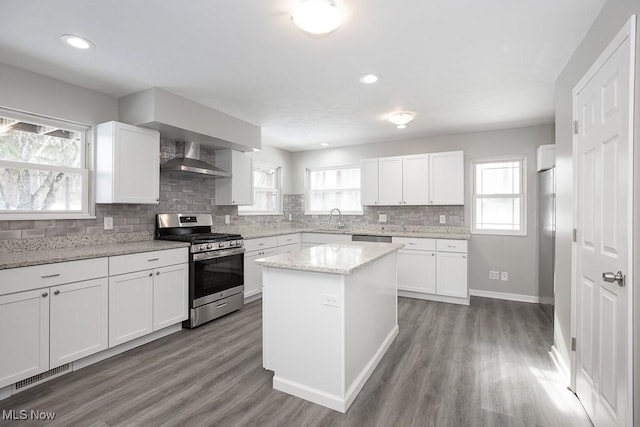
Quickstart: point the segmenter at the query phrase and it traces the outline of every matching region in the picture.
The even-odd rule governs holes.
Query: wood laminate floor
[[[0,410],[36,410],[56,412],[55,426],[165,426],[178,425],[201,426],[386,426],[591,426],[580,404],[559,377],[548,352],[552,333],[548,319],[538,305],[473,297],[469,307],[404,298],[399,298],[399,335],[347,413],[342,414],[271,389],[272,373],[261,368],[261,301],[249,304],[240,311],[194,330],[185,330],[23,392],[0,402]],[[13,426],[23,422],[0,421]],[[44,425],[41,420],[31,425]]]

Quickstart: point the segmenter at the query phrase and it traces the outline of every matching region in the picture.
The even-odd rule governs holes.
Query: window
[[[526,206],[525,187],[526,165],[524,156],[518,158],[483,160],[472,161],[473,172],[472,216],[472,233],[482,234],[526,235]]]
[[[89,170],[87,136],[88,128],[70,123],[0,109],[0,219],[32,219],[89,217]]]
[[[339,167],[319,169],[308,169],[307,172],[305,214],[328,214],[333,208],[337,208],[341,210],[343,214],[362,214],[361,195],[361,172],[360,167],[350,166],[345,167]]]
[[[264,164],[254,163],[253,170],[253,197],[254,203],[250,206],[239,206],[238,211],[239,215],[267,215],[282,214],[281,182],[280,173],[281,168]]]

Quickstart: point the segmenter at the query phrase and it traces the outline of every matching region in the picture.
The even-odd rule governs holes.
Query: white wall
[[[294,194],[304,194],[305,169],[311,167],[359,164],[363,159],[368,158],[442,151],[461,150],[465,151],[465,223],[469,225],[470,217],[469,172],[471,159],[485,157],[516,155],[527,155],[527,237],[502,236],[473,235],[469,244],[470,280],[470,288],[480,290],[511,293],[529,296],[538,296],[537,239],[537,182],[535,162],[535,152],[538,145],[554,143],[554,125],[539,126],[505,130],[469,133],[398,141],[292,153],[293,168],[292,189]],[[489,270],[509,271],[509,282],[489,280]]]
[[[92,126],[98,123],[117,119],[117,99],[103,94],[28,71],[0,63],[0,106]]]
[[[633,14],[640,14],[640,0],[608,0],[586,35],[558,78],[556,85],[556,125],[557,165],[556,169],[557,189],[556,201],[557,205],[555,295],[556,305],[555,332],[554,343],[568,367],[570,363],[569,353],[571,334],[571,262],[573,215],[572,116],[572,90],[614,37]],[[640,183],[640,122],[638,113],[640,106],[640,52],[636,51],[636,84],[635,103],[636,107],[635,140],[635,194],[639,195]],[[636,387],[640,387],[640,321],[640,292],[636,292],[635,309],[635,382]],[[640,271],[639,253],[640,243],[639,223],[640,197],[636,197],[634,215],[635,230],[634,235],[635,258],[634,263],[636,273]],[[636,389],[635,409],[636,417],[640,417],[640,389]],[[640,48],[640,32],[638,32],[636,46]],[[634,423],[640,425],[640,418]]]
[[[248,154],[255,161],[282,167],[281,173],[282,175],[282,190],[283,194],[292,194],[292,177],[291,173],[292,169],[292,157],[290,152],[274,147],[262,144],[262,150],[258,152],[252,152]]]

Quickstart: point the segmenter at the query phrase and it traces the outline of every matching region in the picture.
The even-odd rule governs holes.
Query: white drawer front
[[[301,240],[300,233],[296,233],[294,234],[290,234],[279,236],[277,236],[277,246],[282,246],[300,243]]]
[[[437,252],[454,252],[467,253],[467,240],[451,240],[437,239]]]
[[[5,294],[86,280],[104,277],[108,276],[108,259],[105,257],[101,258],[55,263],[28,267],[0,270],[0,295]]]
[[[247,252],[271,248],[275,248],[278,244],[278,240],[276,236],[272,236],[274,237],[269,237],[252,239],[248,239],[244,240],[244,247]]]
[[[320,233],[302,233],[301,240],[304,243],[315,243],[319,244],[334,243],[340,243],[351,242],[352,235],[339,234],[335,234],[327,233],[328,234]]]
[[[295,243],[289,245],[279,246],[277,249],[277,254],[283,254],[287,253],[296,252],[300,250],[301,248],[301,244],[299,243]]]
[[[391,242],[396,243],[403,244],[406,246],[402,249],[416,250],[435,251],[436,249],[436,240],[427,238],[419,238],[397,237],[393,237]]]
[[[188,262],[188,248],[178,248],[172,249],[131,254],[111,257],[109,259],[109,274],[110,276],[128,273]]]

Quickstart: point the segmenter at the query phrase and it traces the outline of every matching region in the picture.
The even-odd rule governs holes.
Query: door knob
[[[618,271],[618,272],[614,274],[613,272],[606,272],[602,273],[602,279],[606,282],[612,283],[613,282],[617,282],[619,286],[624,286],[625,276],[621,271]]]

